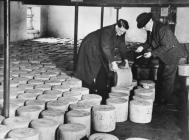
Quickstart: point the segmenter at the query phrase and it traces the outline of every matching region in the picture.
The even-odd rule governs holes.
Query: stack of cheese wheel
[[[129,116],[131,121],[137,123],[147,123],[151,122],[152,117],[152,113],[153,105],[152,103],[145,101],[141,101],[134,100],[130,101],[130,103],[129,109],[130,113]]]
[[[119,92],[110,92],[109,94],[109,98],[123,98],[127,100],[129,100],[129,95],[125,93]]]
[[[97,105],[99,106],[94,106],[92,110],[92,123],[94,128],[92,128],[96,131],[101,132],[109,132],[114,130],[116,125],[116,120],[115,107],[114,107],[110,105]]]
[[[116,117],[116,122],[123,122],[127,120],[128,116],[128,100],[127,100],[123,98],[110,98],[106,100],[106,104],[109,105],[111,105],[115,107]]]
[[[74,97],[59,97],[58,100],[59,101],[65,102],[66,101],[70,104],[76,104],[78,101],[78,99]]]
[[[9,138],[14,138],[20,140],[40,140],[39,137],[39,132],[36,130],[32,128],[16,128],[18,129],[14,129],[9,132],[8,135]]]
[[[48,109],[59,110],[64,112],[67,111],[69,104],[69,102],[67,101],[53,100],[55,101],[49,101],[46,106],[47,108]]]
[[[152,102],[155,100],[155,93],[153,89],[137,88],[139,89],[135,89],[134,91],[134,95],[137,96],[144,97],[144,100],[146,96],[149,98],[151,98]]]
[[[57,96],[52,94],[40,94],[42,95],[38,95],[37,98],[39,100],[50,101],[57,100]]]
[[[65,112],[57,110],[45,110],[41,112],[41,116],[42,118],[51,119],[58,122],[58,124],[63,124],[64,122],[64,114]]]
[[[78,92],[82,94],[83,95],[89,94],[89,89],[84,87],[80,87],[76,88],[71,88],[71,91],[74,92]]]
[[[148,140],[150,139],[136,137],[132,137],[134,138],[128,138],[125,140]]]
[[[62,92],[66,92],[70,90],[70,87],[66,85],[54,85],[56,86],[52,86],[52,90],[57,90]]]
[[[51,85],[41,84],[37,85],[36,86],[35,84],[34,89],[39,89],[44,91],[47,90],[51,90]]]
[[[111,92],[118,92],[125,93],[129,95],[130,95],[130,90],[131,92],[130,88],[126,87],[112,87],[111,90]]]
[[[27,106],[31,105],[32,106],[38,106],[42,108],[40,109],[45,109],[45,107],[46,101],[42,100],[29,100],[25,102],[26,107]]]
[[[183,65],[178,65],[178,74],[181,76],[189,76],[189,64],[181,64]]]
[[[86,94],[88,95],[83,95],[82,98],[82,100],[86,100],[92,102],[97,105],[100,105],[102,100],[102,97],[100,95],[94,94]]]
[[[0,139],[1,139],[5,138],[7,134],[11,129],[12,128],[7,127],[9,126],[3,125],[0,124]]]
[[[88,137],[90,135],[91,127],[91,116],[90,112],[89,112],[82,110],[73,110],[69,111],[66,115],[66,119],[68,123],[79,123],[85,125],[87,129],[87,133]]]
[[[37,89],[27,89],[23,92],[26,93],[30,93],[39,95],[43,93],[43,90]]]
[[[74,97],[78,99],[79,100],[81,100],[82,94],[80,92],[74,91],[68,91],[63,93],[63,97]]]
[[[121,68],[116,71],[117,77],[117,81],[116,79],[117,83],[116,81],[116,86],[119,86],[132,85],[133,76],[132,75],[131,69],[129,67],[127,68]]]
[[[47,90],[42,93],[44,94],[51,94],[56,95],[57,98],[62,96],[62,92],[57,90]]]
[[[18,94],[17,98],[19,99],[28,100],[32,100],[37,99],[35,98],[39,95],[32,93],[20,93],[22,94]]]
[[[91,106],[86,104],[76,103],[78,104],[70,104],[69,108],[72,110],[83,110],[89,112],[91,112]]]
[[[59,135],[58,133],[59,136],[58,140],[79,140],[87,136],[87,129],[85,125],[76,123],[70,123],[68,124],[63,124],[59,126],[58,131]]]
[[[32,121],[31,123],[31,127],[39,131],[40,135],[39,140],[54,140],[55,138],[56,130],[58,126],[58,122],[54,121],[54,120],[42,118],[43,119],[37,119]]]
[[[25,117],[21,117],[17,116],[16,117],[12,117],[4,119],[2,123],[12,129],[19,128],[27,128],[29,125],[30,121],[31,120]]]
[[[89,140],[119,140],[117,137],[111,134],[103,133],[96,133],[92,134],[89,138]]]
[[[30,120],[37,119],[38,118],[40,113],[42,110],[42,108],[38,106],[34,106],[30,105],[31,106],[22,106],[17,109],[17,112],[18,116],[23,116],[29,118]]]

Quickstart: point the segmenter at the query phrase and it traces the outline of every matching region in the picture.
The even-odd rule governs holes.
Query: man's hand
[[[114,60],[111,64],[111,68],[110,69],[115,72],[118,70],[118,66],[116,62]]]
[[[139,53],[143,51],[145,49],[141,46],[140,46],[134,51],[137,53]]]
[[[148,53],[144,53],[144,58],[149,58],[153,55],[152,54],[151,52],[146,52]]]

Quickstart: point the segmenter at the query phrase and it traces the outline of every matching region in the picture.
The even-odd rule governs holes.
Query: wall
[[[49,36],[58,37],[66,37],[73,38],[74,34],[74,17],[75,11],[74,7],[64,6],[51,6],[49,7],[48,16],[48,32]],[[88,34],[89,33],[100,28],[100,24],[101,8],[99,7],[79,7],[78,28],[78,38],[82,38]],[[136,27],[136,16],[141,13],[145,11],[149,11],[152,9],[150,8],[121,8],[120,11],[120,18],[127,19],[130,25],[130,29],[128,32],[128,36],[127,36],[129,41],[137,41],[142,42],[146,39],[145,33],[140,30],[139,31]],[[109,24],[114,24],[116,21],[116,12],[115,8],[111,7],[105,7],[104,10],[104,26],[111,25]]]
[[[188,28],[189,22],[188,14],[189,12],[189,7],[184,7],[182,8],[177,8],[177,18],[175,33],[178,39],[181,43],[189,43],[189,26]]]
[[[26,32],[26,5],[24,5],[20,2],[12,2],[11,0],[10,9],[10,41],[16,41],[28,39],[28,36]],[[4,6],[2,1],[0,1],[0,44],[3,44],[4,42]],[[47,20],[46,16],[43,15],[47,15],[46,13],[47,9],[44,5],[41,9],[41,15],[42,13],[41,20],[41,25],[40,27],[41,31],[40,35],[44,35],[46,34]]]

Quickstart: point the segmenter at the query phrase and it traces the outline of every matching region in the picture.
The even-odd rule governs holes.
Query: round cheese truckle
[[[87,129],[85,125],[76,123],[71,123],[67,124],[63,124],[59,126],[58,131],[58,140],[79,140],[87,136]]]
[[[82,94],[83,95],[89,94],[89,89],[84,87],[80,87],[76,88],[73,88],[69,89],[73,92],[74,90],[74,92],[78,92]]]
[[[81,100],[82,94],[80,92],[74,91],[66,91],[68,92],[63,92],[63,97],[74,97],[78,99],[79,100]]]
[[[15,138],[17,140],[40,140],[39,137],[39,132],[36,130],[32,128],[17,128],[12,130],[8,133],[8,137],[11,138]]]
[[[181,64],[183,65],[178,65],[178,74],[181,76],[189,76],[189,64]]]
[[[130,113],[129,116],[131,121],[137,123],[150,123],[152,118],[152,114],[153,104],[149,102],[145,101],[132,100],[131,102],[130,100],[130,105],[129,109]]]
[[[66,118],[67,122],[70,123],[79,123],[85,125],[87,128],[87,136],[89,136],[91,131],[91,116],[90,112],[85,111],[81,110],[73,110],[68,112],[67,111]]]
[[[128,100],[127,100],[123,98],[110,98],[106,100],[106,104],[109,105],[111,105],[115,107],[116,117],[116,122],[123,122],[127,120],[128,116]]]
[[[72,104],[76,104],[78,101],[78,99],[74,97],[60,97],[56,100],[60,101],[65,102],[65,101],[69,103],[69,105]]]
[[[109,132],[114,130],[116,126],[116,120],[115,107],[114,107],[110,105],[97,105],[99,106],[94,106],[92,110],[92,120],[93,128],[95,131],[102,132]]]
[[[8,133],[11,129],[12,128],[7,127],[9,126],[3,125],[0,124],[0,139],[1,139],[5,138]]]
[[[64,116],[65,112],[58,110],[45,110],[41,112],[41,116],[42,118],[51,119],[58,122],[59,124],[63,124],[64,122]]]
[[[67,101],[53,100],[55,101],[51,101],[47,102],[47,106],[46,104],[47,109],[60,110],[64,112],[67,111],[69,104],[69,102]]]
[[[129,94],[124,93],[120,92],[110,92],[109,94],[109,98],[123,98],[127,100],[129,100]]]
[[[139,88],[134,90],[134,95],[137,95],[135,96],[139,95],[151,97],[152,97],[154,101],[155,99],[155,91],[152,89]]]
[[[100,105],[102,100],[102,97],[100,95],[94,94],[86,94],[88,95],[83,95],[82,98],[82,100],[87,100],[91,102],[93,102],[97,105]]]
[[[31,120],[25,117],[15,116],[17,117],[12,117],[4,119],[2,123],[3,124],[7,126],[12,129],[19,128],[27,128],[29,125],[30,121]]]
[[[121,93],[125,93],[129,95],[130,95],[130,91],[132,90],[127,87],[112,87],[111,90],[111,92],[117,92],[115,93],[119,92]]]
[[[29,100],[25,102],[26,107],[27,106],[31,106],[29,105],[33,106],[37,106],[41,107],[42,110],[46,108],[45,107],[46,101],[42,100],[37,100],[39,99],[35,100]]]
[[[117,137],[111,134],[103,133],[96,133],[92,134],[89,138],[89,140],[119,140]]]
[[[55,140],[56,134],[56,130],[59,124],[57,123],[59,122],[54,121],[54,120],[42,118],[43,119],[37,119],[32,121],[31,123],[31,127],[39,131],[40,134],[39,139],[40,140]]]
[[[76,104],[70,104],[69,108],[71,109],[69,110],[83,110],[89,112],[91,112],[91,106],[86,104],[78,103]]]

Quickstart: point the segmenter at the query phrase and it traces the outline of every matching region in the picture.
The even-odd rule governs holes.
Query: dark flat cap
[[[136,20],[137,22],[137,26],[138,28],[142,28],[149,22],[152,17],[152,13],[151,12],[149,13],[144,12],[146,13],[140,13],[142,14],[138,15]]]

